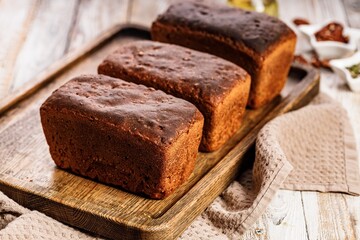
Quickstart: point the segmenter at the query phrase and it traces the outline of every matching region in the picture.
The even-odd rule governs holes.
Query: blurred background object
[[[278,17],[278,2],[275,0],[228,0],[228,2],[231,6],[238,7],[243,9],[256,11],[259,12],[265,13],[272,16]]]

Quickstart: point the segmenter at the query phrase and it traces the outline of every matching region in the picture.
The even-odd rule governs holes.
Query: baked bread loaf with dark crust
[[[152,40],[175,44],[213,54],[228,60],[242,67],[250,74],[252,79],[250,96],[248,105],[253,108],[257,108],[262,106],[269,102],[280,93],[285,84],[292,60],[296,42],[296,35],[287,25],[278,19],[264,14],[223,6],[211,6],[198,3],[186,2],[171,5],[165,13],[159,16],[153,23],[151,29]]]
[[[102,75],[84,75],[71,80],[54,92],[43,104],[40,109],[41,120],[46,139],[49,146],[51,155],[57,166],[64,169],[68,169],[76,173],[102,182],[119,186],[131,192],[143,194],[151,198],[160,199],[165,197],[171,193],[189,177],[193,170],[201,138],[203,123],[203,116],[194,105],[184,100],[176,98],[161,91]]]
[[[232,63],[215,56],[174,45],[150,41],[137,41],[135,42],[123,45],[116,51],[105,59],[98,68],[98,73],[120,78],[134,83],[141,84],[161,90],[167,93],[186,100],[194,104],[204,116],[205,120],[202,141],[200,148],[203,151],[213,151],[218,149],[239,129],[244,114],[250,88],[250,77],[243,69]]]

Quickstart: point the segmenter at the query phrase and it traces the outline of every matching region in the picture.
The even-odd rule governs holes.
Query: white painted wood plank
[[[268,234],[268,224],[269,220],[266,214],[263,214],[254,225],[251,229],[248,230],[244,233],[242,235],[236,236],[237,239],[242,240],[271,240]]]
[[[344,24],[347,24],[347,19],[345,11],[342,0],[312,0],[315,12],[314,16],[315,18],[315,22],[318,23],[322,23],[329,20],[333,21],[334,20]]]
[[[347,16],[348,21],[350,26],[356,28],[360,28],[360,1],[358,0],[344,0],[344,6]]]
[[[70,51],[75,49],[79,47],[83,44],[87,42],[100,34],[105,30],[116,24],[125,23],[127,19],[128,4],[129,0],[88,0],[86,1],[82,0],[79,5],[77,17],[72,29],[71,37],[69,43],[68,47]]]
[[[293,1],[284,0],[280,0],[278,1],[279,7],[279,18],[289,25],[296,33],[298,36],[296,48],[296,54],[299,54],[303,52],[308,51],[312,48],[311,47],[307,39],[306,39],[304,35],[303,37],[297,29],[297,27],[293,24],[293,20],[296,18],[302,18],[307,19],[310,21],[315,21],[312,18],[313,13],[312,15],[311,1],[309,0],[304,0],[300,2],[297,1],[296,3]]]
[[[300,239],[298,240],[308,239],[306,229],[301,196],[301,192],[297,191],[280,190],[266,211],[258,221],[254,225],[251,229],[247,231],[241,236],[238,238],[243,240],[248,239]]]
[[[304,0],[300,1],[292,0],[278,0],[279,4],[279,14],[280,18],[287,22],[291,22],[295,18],[300,17],[304,18],[308,20],[312,23],[322,23],[328,20],[335,20],[343,23],[347,23],[347,19],[345,10],[343,4],[342,0]]]
[[[159,0],[155,1],[141,0],[130,0],[131,6],[130,4],[130,8],[129,15],[130,15],[129,20],[131,23],[138,24],[144,26],[150,27],[152,22],[156,19],[157,15],[163,13],[171,4],[180,2],[189,1],[194,1],[192,0]],[[209,2],[217,4],[227,4],[227,0],[197,0],[197,2]]]
[[[318,228],[312,230],[317,231],[317,239],[355,239],[355,230],[352,222],[350,216],[351,214],[342,194],[334,193],[317,193],[317,200],[318,204],[314,205],[313,208],[318,207],[318,211],[312,212],[313,215],[309,214],[310,218],[305,219],[309,227],[313,222],[313,218],[316,214],[318,218]],[[305,203],[312,204],[311,200],[305,195],[303,197]]]
[[[277,196],[269,207],[266,213],[270,222],[268,224],[268,234],[271,239],[297,239],[301,240],[303,239],[307,239],[307,235],[305,226],[305,222],[301,197],[301,192],[297,191],[280,190]]]
[[[300,1],[292,0],[278,0],[279,4],[279,17],[286,22],[291,22],[295,18],[300,17],[304,18],[308,20],[312,23],[322,23],[328,20],[334,20],[339,21],[343,23],[347,23],[347,18],[343,3],[341,0],[304,0]]]
[[[69,0],[64,2],[64,0],[52,0],[50,1],[41,1],[36,13],[35,18],[30,28],[23,46],[17,58],[14,69],[14,78],[12,82],[11,91],[24,84],[55,61],[64,55],[69,30],[72,24],[73,15],[76,8],[77,2],[76,0]]]
[[[319,238],[319,233],[318,235],[319,229],[319,217],[318,212],[319,206],[318,208],[317,193],[315,192],[307,192],[303,191],[302,193],[301,191],[301,195],[303,206],[304,215],[306,224],[305,228],[306,228],[309,240],[318,240]]]
[[[301,17],[306,19],[310,19],[311,17],[311,12],[309,12],[308,8],[310,0],[303,0],[300,4],[297,0],[296,3],[292,0],[278,0],[279,8],[279,18],[280,18],[287,23],[291,23],[294,18]]]
[[[8,94],[13,77],[13,66],[16,61],[18,53],[26,37],[29,26],[31,23],[38,3],[34,0],[25,1],[21,0],[2,0],[0,3],[0,27],[1,31],[0,32],[0,97],[3,97]]]
[[[349,196],[343,195],[344,198],[348,207],[349,212],[350,216],[350,220],[354,230],[355,239],[360,239],[360,197]]]
[[[155,1],[133,0],[130,9],[130,16],[129,21],[132,23],[150,27],[152,22],[156,19],[157,15],[165,11],[170,4],[177,1],[178,0],[167,0]]]

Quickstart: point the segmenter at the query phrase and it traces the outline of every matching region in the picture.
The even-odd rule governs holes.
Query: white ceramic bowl
[[[355,92],[360,92],[360,75],[359,77],[355,79],[351,77],[349,70],[345,67],[350,67],[355,64],[359,64],[360,62],[360,51],[357,52],[357,53],[350,57],[341,59],[331,60],[329,63],[333,71],[339,76],[345,80],[346,80],[351,90]]]
[[[308,25],[300,25],[299,28],[300,31],[307,36],[310,41],[310,43],[316,52],[320,59],[335,59],[347,57],[352,55],[356,50],[359,43],[360,37],[360,29],[356,29],[352,28],[344,27],[344,35],[349,36],[349,42],[345,43],[334,41],[317,41],[315,37],[315,33],[317,32],[325,26],[331,22],[328,22],[324,24]]]

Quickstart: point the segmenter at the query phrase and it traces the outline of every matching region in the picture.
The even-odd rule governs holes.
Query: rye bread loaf
[[[224,58],[242,67],[250,74],[252,79],[250,95],[248,105],[253,108],[258,108],[269,102],[280,93],[285,84],[293,57],[296,41],[296,35],[288,26],[279,19],[260,13],[224,6],[207,5],[193,2],[185,2],[172,5],[152,23],[151,34],[153,40],[163,42],[175,44],[205,52]]]
[[[141,84],[161,90],[167,93],[186,100],[194,104],[201,112],[205,119],[202,141],[200,148],[203,151],[213,151],[219,149],[240,127],[245,110],[250,88],[250,77],[243,69],[232,63],[218,57],[209,54],[196,51],[179,46],[150,41],[136,41],[121,46],[118,50],[111,54],[102,62],[98,68],[98,73],[120,78],[134,83]]]
[[[53,159],[58,167],[70,170],[80,175],[106,183],[116,185],[131,192],[143,194],[152,198],[159,199],[167,196],[183,183],[189,177],[193,170],[201,138],[203,123],[203,116],[194,105],[184,100],[176,98],[161,91],[102,75],[84,75],[71,80],[54,92],[43,104],[40,109],[41,120],[46,139]]]

